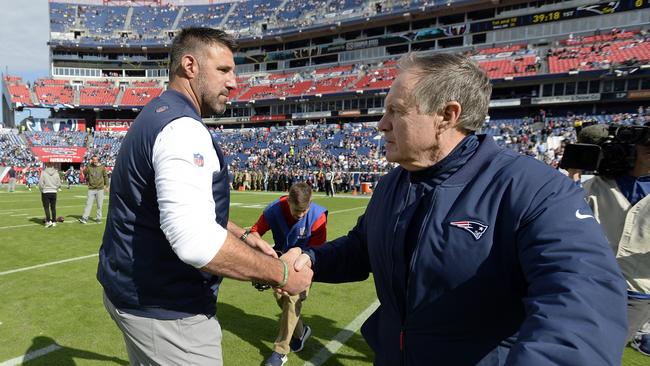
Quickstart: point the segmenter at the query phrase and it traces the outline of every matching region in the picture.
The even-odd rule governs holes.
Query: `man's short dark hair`
[[[301,182],[292,185],[289,190],[288,202],[293,205],[302,210],[302,209],[306,210],[309,206],[311,199],[312,192],[311,188],[307,183]]]
[[[212,28],[196,27],[182,29],[175,37],[172,43],[169,62],[169,70],[170,80],[174,78],[176,70],[179,68],[182,57],[186,54],[191,54],[198,59],[201,57],[202,47],[211,46],[218,44],[225,46],[233,53],[237,46],[235,40],[228,34],[221,30]]]

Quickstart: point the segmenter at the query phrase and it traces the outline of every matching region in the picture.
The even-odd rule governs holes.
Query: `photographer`
[[[597,175],[584,183],[587,200],[603,229],[614,252],[628,285],[628,331],[626,342],[633,341],[640,328],[650,320],[650,279],[648,273],[650,266],[650,241],[648,237],[650,230],[650,169],[650,127],[647,123],[645,128],[636,128],[636,141],[631,157],[635,159],[630,169],[620,169],[609,174]],[[608,129],[603,125],[595,125],[583,129],[578,138],[579,142],[595,143],[602,146],[604,140],[611,144],[620,144],[618,134],[610,141]],[[580,177],[580,170],[570,169],[570,176],[577,182]],[[625,156],[611,157],[620,163],[617,168],[624,166]],[[610,157],[606,153],[599,167],[612,164],[607,161]]]

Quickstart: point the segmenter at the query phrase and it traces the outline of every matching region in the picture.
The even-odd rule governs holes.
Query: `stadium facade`
[[[168,75],[167,60],[171,40],[181,28],[191,26],[206,26],[224,28],[237,38],[241,47],[236,54],[239,86],[224,117],[206,120],[210,124],[239,126],[361,122],[377,121],[383,113],[384,98],[397,71],[396,60],[407,52],[449,52],[470,54],[489,75],[494,85],[490,114],[492,118],[518,118],[539,113],[540,109],[558,116],[571,112],[591,114],[629,112],[650,100],[650,0],[592,1],[500,1],[342,0],[316,1],[298,0],[168,2],[159,0],[123,1],[50,2],[50,77],[29,83],[5,74],[2,87],[3,119],[8,126],[16,125],[12,112],[26,108],[50,108],[53,118],[78,120],[100,129],[125,128],[145,104],[164,90]]]

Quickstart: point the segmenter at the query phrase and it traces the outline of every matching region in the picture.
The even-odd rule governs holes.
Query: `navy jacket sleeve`
[[[620,365],[626,332],[626,285],[602,230],[594,218],[590,209],[583,198],[585,193],[563,177],[557,176],[552,178],[535,193],[521,220],[516,237],[522,273],[528,285],[523,301],[526,313],[525,319],[520,329],[517,341],[511,350],[506,365]]]
[[[314,273],[314,281],[320,282],[337,283],[360,281],[367,279],[371,271],[369,262],[368,251],[365,232],[364,215],[360,216],[356,225],[348,234],[325,244],[319,247],[309,249],[314,259],[313,267]]]

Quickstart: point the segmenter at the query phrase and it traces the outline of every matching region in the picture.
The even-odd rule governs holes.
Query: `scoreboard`
[[[552,11],[536,13],[525,15],[472,23],[470,27],[471,32],[482,32],[544,23],[602,15],[612,14],[618,12],[642,9],[650,7],[650,0],[619,0],[575,7]]]

